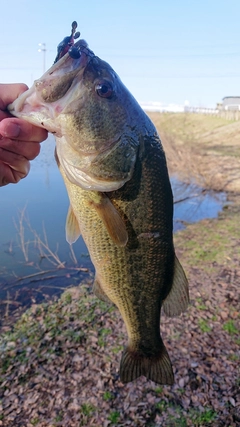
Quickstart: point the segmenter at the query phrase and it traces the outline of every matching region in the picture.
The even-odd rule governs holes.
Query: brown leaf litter
[[[238,427],[240,423],[239,327],[239,305],[240,265],[234,250],[237,236],[232,236],[227,253],[229,260],[225,263],[206,261],[206,270],[201,270],[201,262],[186,268],[190,282],[191,304],[187,312],[179,318],[170,319],[162,316],[161,330],[174,367],[175,382],[173,386],[160,386],[142,378],[124,386],[119,379],[119,363],[122,350],[126,342],[126,331],[118,311],[95,298],[91,293],[89,286],[80,286],[69,290],[55,303],[33,306],[8,333],[1,336],[1,352],[0,425],[10,427],[99,426],[162,426],[166,427],[189,426]],[[205,229],[214,230],[216,220],[193,225],[176,235],[176,244],[180,258],[187,264],[193,250],[182,247],[187,238],[191,241],[199,234],[204,237]],[[231,213],[231,209],[224,214],[227,219]]]
[[[186,270],[189,279],[191,303],[188,311],[178,318],[171,319],[161,316],[161,331],[173,365],[176,383],[172,386],[161,386],[141,378],[124,386],[119,379],[119,364],[122,350],[126,342],[126,332],[118,310],[94,298],[89,285],[76,287],[66,291],[56,302],[35,305],[14,324],[0,336],[0,427],[74,427],[85,426],[106,427],[110,426],[195,427],[240,427],[240,374],[239,370],[240,350],[240,325],[239,306],[240,266],[239,233],[240,198],[238,142],[232,148],[232,138],[222,138],[223,131],[232,132],[233,124],[218,126],[217,119],[206,120],[194,115],[193,132],[189,137],[189,128],[192,116],[186,114],[187,126],[183,126],[181,116],[159,116],[161,128],[164,124],[169,137],[168,158],[172,157],[173,169],[179,165],[183,173],[187,166],[192,164],[193,152],[189,154],[189,161],[176,159],[176,152],[185,150],[186,139],[196,135],[190,150],[199,149],[197,167],[191,167],[190,174],[197,173],[196,181],[208,174],[207,188],[223,189],[223,183],[239,194],[230,194],[230,203],[217,220],[206,220],[190,225],[174,237],[177,253]],[[174,138],[181,131],[182,144],[176,145],[171,156],[170,149],[173,145],[172,130],[176,130]],[[200,158],[204,153],[208,154],[199,166]],[[222,151],[220,156],[215,139]],[[202,125],[209,127],[202,132]],[[175,129],[174,120],[179,122]],[[213,136],[217,131],[218,140]],[[236,142],[240,138],[236,132]],[[210,128],[214,125],[214,133]]]

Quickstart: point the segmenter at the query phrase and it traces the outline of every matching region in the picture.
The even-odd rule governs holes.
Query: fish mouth
[[[13,103],[9,104],[7,108],[10,113],[15,116],[26,120],[27,121],[61,137],[61,130],[56,120],[57,116],[62,112],[63,108],[60,103],[64,97],[64,103],[67,104],[72,95],[69,90],[76,75],[81,79],[87,65],[96,55],[89,49],[85,40],[80,40],[73,45],[80,57],[73,57],[68,53],[64,56],[48,70],[45,72],[41,78],[35,81],[32,87],[20,95]]]

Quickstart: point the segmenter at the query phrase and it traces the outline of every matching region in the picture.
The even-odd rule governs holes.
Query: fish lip
[[[95,55],[88,47],[87,43],[81,39],[73,46],[77,46],[81,52],[81,55],[79,59],[75,59],[71,58],[68,54],[64,55],[60,60],[51,66],[39,79],[35,80],[33,86],[26,91],[21,94],[17,99],[7,106],[8,111],[13,115],[17,117],[21,117],[30,122],[41,127],[44,127],[41,122],[44,122],[44,120],[31,119],[31,117],[27,112],[26,115],[22,112],[27,98],[29,98],[36,89],[37,85],[46,79],[47,79],[53,75],[57,76],[59,73],[63,74],[63,70],[65,69],[69,72],[76,70],[76,73],[78,73],[82,70],[84,70],[87,65],[95,56]],[[52,131],[48,129],[50,132]]]
[[[24,107],[27,105],[33,108],[37,106],[35,105],[41,106],[41,102],[38,102],[38,100],[31,99],[31,97],[34,93],[33,87],[24,92],[12,103],[7,106],[8,111],[14,116],[22,119],[34,125],[45,129],[49,132],[54,134],[56,136],[60,136],[59,130],[56,126],[49,122],[49,118],[45,115],[44,115],[43,111],[39,111],[37,116],[30,114],[32,113],[27,111],[23,112]],[[26,102],[27,98],[29,100]]]

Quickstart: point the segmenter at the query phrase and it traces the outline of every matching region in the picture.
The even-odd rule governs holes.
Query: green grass
[[[92,404],[88,403],[83,403],[81,407],[81,411],[83,415],[87,417],[91,416],[94,411],[95,411],[95,407]]]
[[[154,391],[156,392],[154,393],[161,394],[163,391],[163,387],[161,386],[157,386]]]
[[[112,424],[117,424],[120,417],[120,413],[118,411],[114,411],[110,413],[107,418]]]
[[[198,427],[203,426],[207,423],[210,424],[216,419],[217,415],[217,413],[211,409],[205,409],[205,411],[200,413],[200,412],[196,410],[192,410],[190,413],[190,417],[192,421],[194,427]]]
[[[165,401],[163,400],[161,401],[156,403],[155,408],[160,412],[164,412],[166,409],[168,405],[169,404]]]
[[[177,114],[173,113],[166,113],[162,114],[156,113],[149,113],[150,116],[160,133],[160,135],[163,133],[173,138],[178,144],[183,143],[189,146],[194,145],[202,146],[206,149],[209,144],[224,153],[229,145],[229,141],[235,140],[239,142],[239,137],[240,125],[239,121],[232,121],[222,117],[216,116],[211,116],[200,114],[191,114],[181,113]],[[236,143],[235,151],[239,154],[238,146]],[[231,135],[231,140],[229,137]]]
[[[207,407],[202,413],[196,409],[192,409],[187,413],[183,413],[183,409],[179,406],[174,406],[175,415],[169,414],[165,423],[163,427],[187,427],[191,425],[191,427],[197,427],[210,426],[217,417],[217,413],[213,410]],[[173,405],[166,405],[170,407]],[[166,411],[166,406],[165,409]]]
[[[239,249],[236,245],[236,240],[230,238],[239,235],[239,208],[237,207],[231,210],[229,209],[220,214],[220,220],[206,220],[190,225],[187,230],[180,231],[174,235],[175,246],[181,248],[183,246],[184,250],[181,255],[181,259],[186,268],[193,266],[207,272],[209,274],[211,274],[211,268],[214,272],[219,265],[227,265],[230,267],[235,267]],[[204,309],[205,304],[199,301],[199,309]]]
[[[63,411],[62,411],[55,417],[54,421],[57,422],[57,423],[62,421],[63,419]]]
[[[196,307],[197,309],[205,311],[209,309],[208,308],[203,302],[202,298],[196,298],[196,304],[197,302]]]
[[[238,354],[234,353],[232,355],[231,353],[228,357],[228,359],[235,362],[239,360],[240,358],[240,356]]]
[[[30,309],[25,312],[14,326],[13,331],[8,332],[0,337],[0,345],[5,350],[1,352],[0,377],[0,384],[4,379],[4,374],[15,365],[28,364],[29,356],[27,348],[31,347],[33,353],[37,354],[40,359],[43,353],[50,364],[51,359],[61,354],[62,350],[61,346],[51,345],[61,336],[61,342],[65,340],[76,344],[86,342],[90,336],[90,331],[96,332],[101,346],[105,345],[106,336],[111,333],[110,329],[100,327],[100,314],[109,310],[109,305],[99,300],[89,292],[89,287],[82,286],[80,291],[81,297],[74,301],[69,291],[63,294],[57,302],[49,304],[44,303],[40,305],[35,309]],[[22,381],[28,381],[28,378],[23,378]],[[79,319],[81,327],[77,326]],[[113,311],[113,318],[114,318],[116,311]],[[117,341],[115,344],[119,347]],[[90,344],[87,348],[91,348]]]
[[[216,412],[210,408],[206,408],[202,413],[196,409],[191,409],[187,412],[183,411],[182,407],[177,405],[170,404],[165,401],[161,401],[156,404],[155,407],[160,413],[167,413],[168,409],[174,410],[174,414],[169,413],[163,427],[189,427],[187,426],[196,427],[202,427],[206,425],[210,426],[217,416]]]
[[[165,427],[188,427],[187,420],[184,416],[177,417],[169,415],[168,420],[166,422]]]
[[[211,332],[212,328],[209,325],[207,321],[203,319],[199,319],[199,320],[198,324],[200,329],[203,333],[207,333]]]
[[[39,418],[34,418],[30,420],[30,422],[33,426],[37,426],[37,425],[39,422],[40,421]]]
[[[103,394],[103,398],[105,401],[109,401],[113,399],[114,398],[113,394],[109,391],[105,391]]]
[[[64,302],[68,305],[69,304],[71,304],[72,300],[72,296],[69,292],[65,292],[63,298],[62,298]]]
[[[223,330],[225,330],[230,335],[234,335],[239,334],[239,330],[237,329],[233,320],[228,320],[230,321],[225,322],[223,326]]]
[[[98,345],[101,347],[104,347],[106,343],[106,339],[105,339],[107,335],[111,334],[111,330],[107,328],[101,328],[99,331]]]
[[[6,373],[8,369],[12,362],[10,357],[6,357],[2,359],[1,362],[1,373],[4,374]]]
[[[123,351],[124,347],[123,345],[118,345],[114,347],[113,346],[111,350],[113,354],[118,354],[118,353]]]

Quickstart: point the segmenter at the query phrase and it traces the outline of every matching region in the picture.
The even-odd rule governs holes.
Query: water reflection
[[[16,185],[10,185],[1,188],[1,204],[0,208],[1,220],[1,245],[0,249],[1,259],[1,268],[8,266],[15,270],[21,268],[18,262],[24,261],[24,253],[20,258],[20,251],[21,236],[19,234],[19,229],[22,215],[25,211],[23,222],[24,234],[24,241],[29,243],[28,247],[29,258],[35,257],[34,250],[33,241],[36,237],[30,229],[35,230],[41,237],[44,241],[46,235],[50,246],[53,252],[57,252],[60,259],[67,262],[70,257],[70,251],[65,239],[65,222],[69,203],[67,193],[53,156],[54,150],[54,139],[50,136],[47,142],[43,142],[41,154],[32,164],[30,175]],[[81,238],[74,246],[76,252],[80,258],[82,253],[87,254],[87,249]],[[15,267],[12,263],[16,257],[17,261]],[[10,254],[12,259],[8,260]]]
[[[7,308],[15,308],[22,304],[26,306],[34,302],[39,302],[46,298],[61,292],[64,287],[79,283],[84,278],[89,277],[89,272],[93,272],[93,267],[86,247],[81,237],[73,246],[74,252],[72,252],[65,238],[65,222],[69,204],[66,190],[54,159],[54,139],[51,135],[43,144],[40,156],[32,162],[32,167],[29,176],[16,185],[9,185],[0,189],[1,195],[0,216],[1,220],[0,269],[0,317],[5,317]],[[198,221],[203,218],[217,216],[224,200],[224,194],[217,198],[208,193],[203,195],[199,188],[191,186],[184,186],[175,179],[172,179],[172,183],[175,200],[180,202],[175,204],[174,221],[174,231],[182,228],[184,222]]]
[[[32,162],[32,166],[29,176],[16,185],[9,185],[0,189],[1,195],[0,215],[1,221],[0,269],[0,318],[4,318],[7,312],[24,305],[26,307],[35,302],[39,303],[49,297],[60,294],[63,288],[76,284],[88,276],[93,269],[86,246],[81,238],[74,245],[74,254],[65,239],[65,222],[69,204],[66,190],[54,159],[54,138],[50,136],[43,144],[40,156]]]
[[[174,231],[182,229],[188,223],[197,222],[205,218],[216,218],[221,210],[226,200],[226,195],[224,192],[206,191],[193,184],[188,184],[180,182],[177,178],[172,177],[171,181],[174,197]]]

